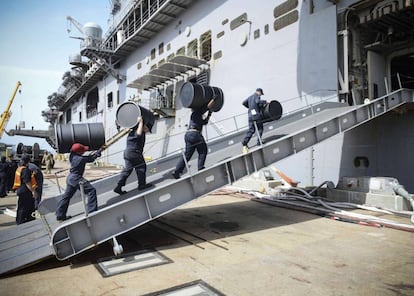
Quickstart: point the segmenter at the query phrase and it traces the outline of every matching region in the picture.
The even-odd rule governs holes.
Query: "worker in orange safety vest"
[[[18,202],[16,220],[16,224],[21,224],[33,220],[32,214],[35,210],[35,200],[38,194],[36,190],[38,186],[34,173],[30,170],[28,166],[30,161],[30,156],[26,154],[21,157],[22,162],[22,166],[18,167],[15,174],[15,179],[13,189],[15,189],[18,196]]]

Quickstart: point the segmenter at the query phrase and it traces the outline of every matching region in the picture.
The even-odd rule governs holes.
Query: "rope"
[[[331,202],[325,201],[320,197],[311,195],[303,189],[295,187],[281,192],[281,196],[273,196],[259,193],[261,192],[252,191],[235,187],[228,187],[234,190],[220,190],[217,194],[229,194],[230,192],[240,194],[244,197],[247,195],[252,196],[251,200],[268,204],[275,206],[283,206],[294,209],[306,211],[328,217],[335,220],[369,226],[384,227],[411,232],[414,232],[414,226],[409,224],[399,223],[391,220],[380,218],[370,215],[355,213],[342,210],[344,208],[352,209],[353,208],[378,212],[384,214],[413,216],[414,212],[404,211],[396,211],[361,205],[343,202]],[[292,192],[293,190],[298,191],[303,194]]]

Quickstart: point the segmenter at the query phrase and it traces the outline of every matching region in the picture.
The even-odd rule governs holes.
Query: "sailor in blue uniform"
[[[74,143],[71,148],[69,159],[71,165],[70,172],[66,180],[66,190],[58,204],[56,212],[56,217],[58,221],[63,221],[68,219],[72,217],[66,215],[68,208],[70,200],[73,196],[75,192],[79,189],[79,182],[84,180],[84,191],[88,198],[88,207],[87,212],[89,213],[93,212],[97,210],[97,199],[96,190],[83,176],[85,169],[86,163],[90,163],[94,161],[101,156],[101,153],[105,146],[103,146],[96,152],[87,156],[82,154],[90,149],[90,148],[79,143]]]
[[[202,130],[203,126],[207,124],[209,120],[212,113],[212,109],[214,105],[214,99],[211,99],[207,105],[195,110],[195,109],[191,110],[193,111],[190,118],[189,127],[185,135],[185,151],[184,155],[187,162],[189,161],[196,149],[198,153],[198,170],[204,169],[204,166],[207,155],[207,145],[204,138],[202,134]],[[177,164],[175,169],[172,174],[175,179],[179,178],[183,171],[185,166],[185,162],[184,157],[182,157]],[[204,119],[203,116],[208,110],[207,116]]]
[[[6,161],[6,157],[4,156],[1,157],[0,166],[0,198],[6,197],[7,195],[7,176],[9,169],[9,165]]]
[[[248,147],[247,145],[251,138],[254,134],[256,129],[254,122],[256,123],[260,137],[262,137],[263,131],[263,124],[261,115],[260,110],[266,105],[267,101],[260,99],[260,96],[264,94],[262,88],[257,88],[255,93],[244,100],[242,104],[248,109],[248,116],[249,128],[243,141],[242,140],[243,149],[243,153],[248,153]],[[257,144],[260,145],[259,139]]]
[[[129,133],[127,137],[127,143],[126,148],[124,151],[124,156],[125,166],[121,173],[120,179],[114,191],[119,194],[124,194],[127,192],[122,190],[122,186],[125,186],[127,178],[129,177],[133,169],[135,169],[138,181],[138,189],[141,190],[154,186],[152,185],[154,184],[146,182],[146,163],[143,154],[145,143],[145,136],[146,132],[151,131],[152,126],[148,126],[144,121],[140,115],[137,119],[137,124]]]

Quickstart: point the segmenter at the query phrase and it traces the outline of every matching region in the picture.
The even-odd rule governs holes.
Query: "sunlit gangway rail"
[[[62,223],[56,222],[54,214],[59,196],[45,200],[39,210],[44,214],[42,219],[5,230],[0,233],[0,273],[17,269],[47,257],[55,255],[59,260],[64,260],[129,231],[165,214],[190,201],[257,171],[262,168],[319,143],[335,135],[352,129],[392,110],[408,102],[413,102],[414,91],[402,89],[394,92],[363,105],[353,106],[332,102],[324,102],[292,113],[277,121],[266,124],[263,137],[266,141],[265,145],[253,147],[248,154],[241,154],[241,141],[244,136],[246,129],[222,136],[208,143],[209,153],[206,169],[198,172],[191,167],[190,172],[177,181],[169,176],[181,154],[177,153],[152,162],[148,164],[148,181],[156,183],[154,188],[143,192],[136,189],[136,181],[132,175],[126,187],[127,194],[119,196],[112,191],[119,177],[116,175],[94,182],[98,195],[99,210],[85,217],[84,207],[79,198],[73,200],[68,213],[75,217]],[[35,232],[18,235],[26,227],[37,227]]]

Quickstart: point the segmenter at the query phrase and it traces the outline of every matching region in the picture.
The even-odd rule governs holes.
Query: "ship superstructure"
[[[150,1],[113,1],[111,12],[112,25],[104,37],[99,26],[93,23],[84,24],[80,53],[69,58],[73,68],[65,74],[60,89],[48,98],[50,107],[61,114],[51,119],[51,123],[71,123],[104,122],[107,138],[117,133],[116,118],[117,106],[128,99],[154,111],[157,117],[153,134],[147,138],[146,156],[156,160],[184,147],[183,134],[187,128],[190,110],[181,106],[179,91],[182,84],[188,81],[220,87],[224,91],[225,102],[222,110],[214,114],[205,135],[207,139],[213,139],[238,130],[247,125],[246,111],[240,103],[258,87],[263,87],[266,99],[281,101],[285,114],[321,101],[338,101],[353,105],[362,104],[399,88],[411,86],[413,45],[413,1],[401,1],[385,0],[381,1],[289,0],[251,2],[229,1],[154,0]],[[370,174],[382,167],[375,145],[359,143],[352,149],[345,149],[349,141],[342,138],[312,149],[289,163],[300,164],[304,169],[297,173],[307,183],[312,184],[329,176],[338,176],[353,172]],[[122,164],[123,140],[106,151],[105,162]],[[333,148],[346,153],[334,160],[327,160],[325,151]],[[355,166],[356,158],[369,159],[370,167]],[[349,132],[345,138],[356,139]]]

